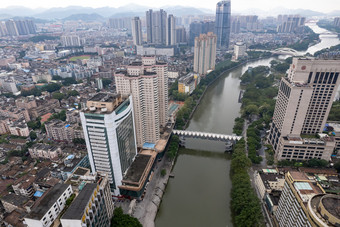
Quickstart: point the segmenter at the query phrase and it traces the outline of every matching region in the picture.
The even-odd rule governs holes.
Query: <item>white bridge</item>
[[[226,141],[235,141],[235,142],[241,139],[242,137],[243,136],[238,136],[228,135],[213,133],[201,132],[191,131],[177,130],[173,130],[173,134],[178,135],[184,137],[189,137],[205,139],[217,140]]]
[[[280,48],[270,51],[271,53],[280,55],[281,54],[295,56],[301,55],[300,53],[293,49],[289,48]]]

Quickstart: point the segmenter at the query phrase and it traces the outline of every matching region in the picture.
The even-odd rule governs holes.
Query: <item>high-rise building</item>
[[[228,48],[229,44],[230,33],[231,17],[231,4],[230,0],[224,0],[226,1],[221,1],[217,3],[216,8],[215,30],[215,31],[217,38],[217,47],[220,48]]]
[[[208,70],[212,70],[215,69],[216,49],[217,38],[216,35],[211,32],[207,33],[209,34],[202,34],[198,37],[195,38],[194,57],[194,72],[201,74],[199,75],[204,75],[206,74]]]
[[[5,23],[8,34],[8,35],[13,36],[18,36],[19,34],[15,21],[11,19],[11,20],[6,21]]]
[[[112,215],[113,217],[114,206],[107,173],[101,172],[90,173],[90,170],[86,168],[78,167],[65,183],[70,184],[77,195],[60,219],[61,227],[79,227],[88,226],[99,227],[110,226]]]
[[[79,37],[80,36],[74,35],[63,35],[65,36],[61,36],[61,42],[64,47],[76,46],[80,46],[82,45],[81,40]]]
[[[306,18],[298,15],[280,15],[279,14],[278,19],[279,24],[277,28],[277,32],[281,33],[285,33],[302,32],[305,22]]]
[[[186,31],[184,27],[179,27],[181,28],[176,28],[176,42],[179,43],[186,43],[187,41],[187,36]]]
[[[166,33],[167,21],[167,14],[162,8],[158,11],[153,11],[151,8],[150,10],[146,12],[146,16],[147,34],[147,43],[150,44],[161,45],[165,45],[167,40],[166,36],[167,32]]]
[[[167,22],[166,33],[166,44],[169,45],[176,45],[177,41],[176,40],[176,18],[171,14],[169,14]]]
[[[320,134],[321,138],[310,138],[318,133],[322,133],[333,101],[340,82],[339,78],[340,66],[340,60],[298,58],[294,58],[289,70],[287,77],[281,79],[270,132],[268,139],[273,146],[277,159],[298,160],[307,160],[313,158],[329,160],[330,156],[333,151],[335,144],[334,138]]]
[[[131,20],[132,26],[131,25],[132,29],[132,34],[134,45],[142,45],[142,36],[141,21],[139,17],[135,17]]]
[[[131,25],[132,27],[131,20],[133,18],[129,17],[126,17],[122,18],[109,18],[108,24],[110,28],[117,29],[124,29],[131,30]]]
[[[195,44],[195,38],[200,36],[200,34],[205,34],[209,32],[214,32],[215,30],[215,22],[213,21],[203,21],[199,22],[195,21],[190,24],[189,31],[189,45],[194,46]]]
[[[114,194],[119,194],[118,186],[121,185],[121,182],[123,175],[132,162],[137,152],[136,147],[133,113],[132,97],[124,97],[107,93],[99,93],[87,101],[86,106],[87,107],[80,115],[90,162],[92,172],[104,172],[108,173],[109,180],[111,189]]]
[[[234,46],[234,55],[233,55],[235,60],[240,59],[238,58],[242,57],[246,55],[246,45],[242,42],[237,42]]]
[[[340,195],[326,194],[322,187],[318,183],[311,181],[304,172],[291,171],[286,173],[284,187],[280,197],[278,207],[274,214],[279,226],[285,227],[296,226],[316,227],[317,226],[338,226],[340,222],[339,214],[335,211],[339,209],[340,199]]]
[[[142,56],[142,62],[134,62],[127,66],[125,70],[122,70],[115,73],[115,79],[117,92],[124,95],[132,95],[134,110],[134,116],[136,128],[137,144],[138,147],[142,147],[144,143],[151,143],[156,144],[160,137],[160,127],[165,126],[167,122],[168,102],[168,74],[167,76],[168,69],[166,63],[157,62],[155,56]]]
[[[340,17],[335,17],[333,23],[334,26],[339,27],[340,27]]]

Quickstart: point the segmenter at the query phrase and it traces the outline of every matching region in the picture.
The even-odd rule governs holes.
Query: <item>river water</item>
[[[224,143],[213,142],[206,140],[193,140],[187,139],[185,148],[180,149],[173,171],[175,178],[170,179],[159,210],[155,222],[156,227],[204,227],[209,226],[220,227],[232,226],[230,206],[230,199],[231,181],[229,176],[230,164],[230,154],[224,153]],[[255,67],[261,65],[269,66],[270,61],[277,58],[273,57],[248,63],[222,75],[217,81],[208,88],[206,93],[202,99],[191,120],[187,130],[207,132],[212,132],[231,135],[234,123],[234,119],[240,115],[239,111],[241,105],[238,101],[240,89],[240,82],[239,77],[250,67]],[[306,52],[312,53],[323,48],[332,46],[340,43],[339,39],[335,36],[329,35],[325,35],[320,37],[322,41],[318,44],[309,48]],[[322,29],[314,25],[309,26],[317,33],[325,33]]]

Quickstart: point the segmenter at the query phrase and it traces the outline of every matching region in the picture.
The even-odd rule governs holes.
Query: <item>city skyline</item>
[[[184,5],[182,1],[175,0],[170,4],[166,1],[144,0],[142,4],[138,1],[132,0],[121,2],[109,2],[105,0],[100,0],[95,2],[91,1],[84,1],[76,0],[71,2],[64,0],[43,2],[39,0],[33,0],[28,2],[21,0],[14,0],[9,2],[5,2],[1,5],[0,9],[11,7],[25,7],[38,10],[51,9],[49,8],[60,7],[78,6],[95,8],[108,7],[112,7],[116,8],[129,6],[131,3],[135,6],[143,6],[155,9],[173,6],[192,7],[211,10],[214,11],[217,2],[198,2],[191,0],[186,1]],[[238,11],[256,9],[266,11],[278,8],[299,9],[312,10],[325,13],[340,10],[340,3],[336,0],[326,0],[321,4],[317,2],[312,2],[305,0],[301,0],[297,2],[292,0],[287,0],[284,4],[277,0],[273,1],[269,0],[260,0],[255,2],[250,0],[243,0],[239,1],[233,1],[231,11]]]

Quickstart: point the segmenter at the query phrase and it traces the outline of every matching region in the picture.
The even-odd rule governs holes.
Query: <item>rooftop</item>
[[[40,220],[52,206],[57,200],[64,192],[64,191],[70,186],[66,184],[56,184],[55,186],[42,197],[40,201],[38,201],[32,211],[25,217],[31,219]]]
[[[91,98],[90,97],[89,101],[104,102],[110,102],[114,101],[118,96],[119,98],[119,95],[116,95],[108,93],[99,93],[97,94]]]
[[[135,182],[139,182],[148,163],[151,157],[151,155],[149,155],[137,154],[134,161],[133,162],[130,166],[128,170],[123,179],[125,181]]]
[[[78,195],[71,204],[70,206],[62,217],[61,219],[67,219],[80,220],[82,217],[84,213],[84,211],[92,196],[94,191],[97,187],[97,184],[93,183],[87,183]]]

